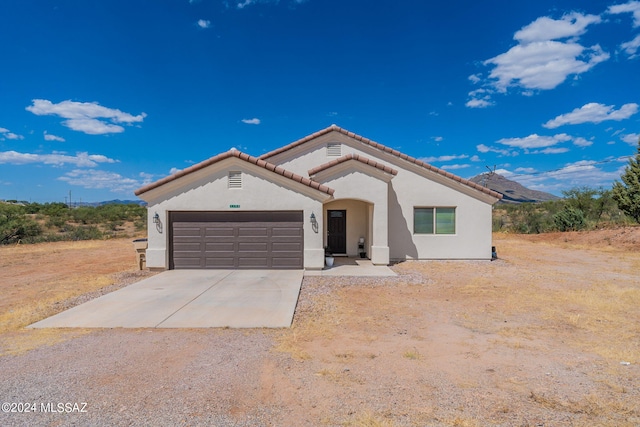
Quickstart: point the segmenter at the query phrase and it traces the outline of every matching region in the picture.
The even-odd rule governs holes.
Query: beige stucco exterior
[[[290,147],[249,162],[236,157],[230,157],[194,171],[141,192],[140,196],[149,204],[149,247],[147,251],[147,267],[167,268],[169,264],[168,234],[152,221],[157,212],[161,224],[168,224],[168,211],[286,210],[304,211],[304,268],[318,269],[324,266],[324,250],[327,240],[327,210],[346,210],[346,255],[358,256],[358,240],[364,236],[366,253],[373,263],[385,265],[394,260],[419,259],[491,259],[491,221],[492,205],[500,198],[496,194],[476,188],[456,177],[445,176],[443,171],[428,168],[416,160],[369,143],[337,127],[331,127]],[[413,228],[413,216],[415,207],[442,207],[455,208],[455,234],[415,234]],[[230,171],[242,172],[242,189],[228,189],[227,176]],[[290,174],[300,181],[302,177],[313,182],[314,188],[291,179]],[[318,190],[318,185],[330,188],[331,194]],[[314,226],[310,220],[312,213],[317,222]],[[277,174],[273,170],[276,164],[281,170]]]
[[[282,177],[276,176],[268,171],[235,158],[231,158],[190,175],[172,185],[159,188],[148,194],[148,231],[147,268],[168,268],[169,263],[168,242],[168,233],[165,229],[168,222],[168,211],[228,211],[232,210],[245,211],[257,210],[261,211],[276,210],[282,211],[293,210],[302,210],[304,219],[310,218],[312,212],[318,219],[318,230],[304,224],[304,267],[310,269],[321,269],[324,264],[324,250],[322,244],[322,203],[328,197],[300,184],[296,184]],[[227,178],[229,171],[242,171],[242,189],[228,189]],[[157,226],[153,221],[156,212],[159,216],[161,226]]]

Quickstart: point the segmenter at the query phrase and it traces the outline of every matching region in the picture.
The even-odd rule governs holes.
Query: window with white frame
[[[228,174],[228,188],[231,189],[241,189],[242,187],[242,173],[239,171],[230,171]]]
[[[456,226],[456,207],[414,207],[414,234],[455,234]]]

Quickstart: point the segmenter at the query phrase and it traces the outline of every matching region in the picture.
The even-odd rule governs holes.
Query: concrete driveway
[[[126,328],[194,328],[225,327],[242,328],[265,327],[271,328],[290,327],[297,302],[303,275],[303,270],[171,270],[166,271],[33,324],[30,328],[56,328],[60,327],[109,328],[121,327]]]

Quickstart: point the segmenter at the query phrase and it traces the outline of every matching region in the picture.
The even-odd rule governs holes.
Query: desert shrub
[[[2,203],[0,206],[0,244],[5,244],[17,242],[33,236],[39,235],[42,231],[38,223],[26,216],[25,209],[21,206]]]
[[[45,215],[51,216],[66,217],[68,216],[69,208],[65,203],[46,203],[39,206],[38,212],[32,212],[35,213],[41,213]]]
[[[553,227],[552,221],[549,216],[547,211],[540,204],[532,203],[521,203],[523,204],[511,205],[506,209],[508,214],[510,224],[508,228],[512,232],[527,234],[536,234],[551,231]]]
[[[72,240],[98,240],[103,238],[104,236],[98,227],[94,226],[79,226],[73,228],[75,229],[70,232],[68,237]]]
[[[134,226],[136,231],[145,231],[147,226],[146,220],[139,219],[134,221]]]
[[[576,231],[581,230],[585,228],[585,219],[583,211],[574,207],[570,206],[566,206],[563,210],[554,215],[554,221],[556,228],[560,231]]]
[[[53,217],[49,217],[49,219],[45,222],[45,226],[48,228],[63,228],[66,223],[66,217],[55,216]]]

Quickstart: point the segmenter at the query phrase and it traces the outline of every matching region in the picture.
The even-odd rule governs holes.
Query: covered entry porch
[[[386,208],[368,201],[353,199],[340,199],[323,204],[323,240],[325,249],[336,257],[347,257],[355,259],[370,260],[373,265],[389,265],[389,259],[387,215]]]

